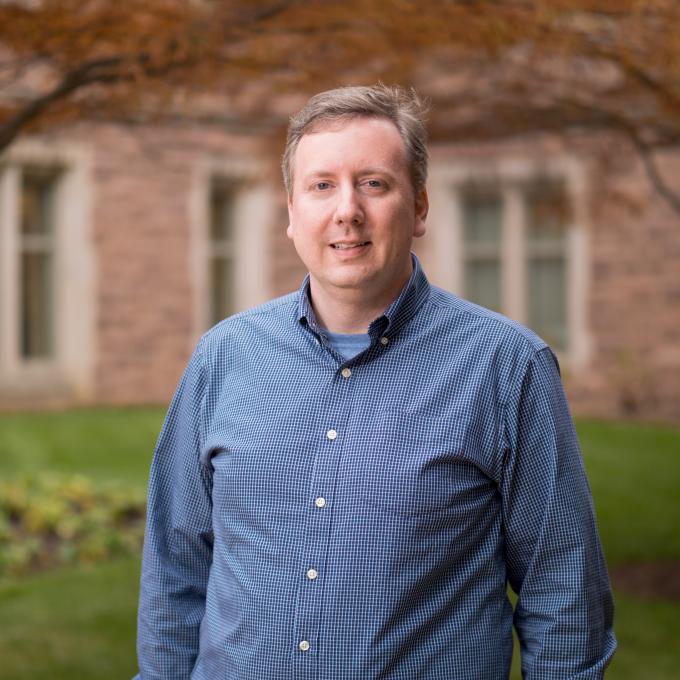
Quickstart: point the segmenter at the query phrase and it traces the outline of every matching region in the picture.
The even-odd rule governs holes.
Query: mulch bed
[[[665,561],[663,562],[635,563],[617,565],[610,568],[610,575],[614,590],[648,599],[660,599],[676,601],[680,602],[680,561]]]

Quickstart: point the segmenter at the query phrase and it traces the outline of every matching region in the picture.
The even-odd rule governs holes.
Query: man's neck
[[[310,283],[310,293],[311,303],[319,325],[333,333],[349,334],[366,333],[369,326],[378,316],[382,314],[397,297],[408,280],[408,276],[392,290],[384,291],[379,295],[371,297],[366,295],[366,291],[351,289],[336,290],[329,292],[312,279]]]

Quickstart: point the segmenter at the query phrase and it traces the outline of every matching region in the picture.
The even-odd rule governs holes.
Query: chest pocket
[[[362,434],[363,444],[357,447],[356,459],[350,461],[356,473],[356,490],[362,501],[392,513],[408,516],[455,510],[482,502],[496,489],[493,483],[475,463],[474,452],[467,450],[460,432],[450,423],[412,413],[388,410],[379,412]]]

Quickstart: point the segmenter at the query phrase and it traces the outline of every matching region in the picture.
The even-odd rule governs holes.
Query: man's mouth
[[[362,242],[354,242],[350,243],[348,242],[344,242],[332,243],[331,246],[336,249],[342,250],[346,250],[350,249],[357,248],[370,244],[370,241],[366,241]]]

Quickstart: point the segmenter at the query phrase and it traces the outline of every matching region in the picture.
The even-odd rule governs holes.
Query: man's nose
[[[363,223],[364,219],[363,209],[355,188],[351,187],[343,187],[338,194],[338,201],[335,213],[335,222],[338,224],[351,225],[357,225]]]

